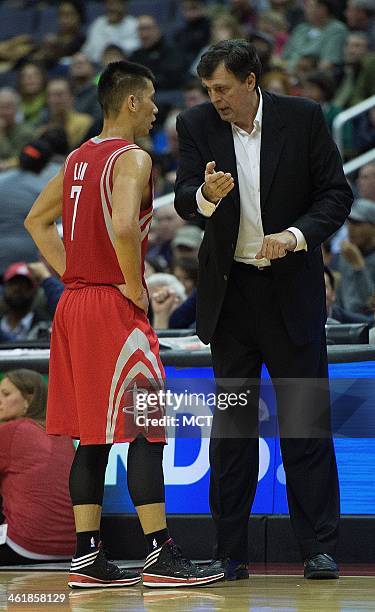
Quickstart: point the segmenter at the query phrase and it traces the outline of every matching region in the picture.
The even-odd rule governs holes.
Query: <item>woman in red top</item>
[[[0,497],[2,504],[3,523],[0,527],[0,565],[10,565],[71,558],[75,545],[75,532],[73,515],[68,487],[69,473],[74,454],[74,448],[70,439],[66,437],[47,436],[44,428],[47,392],[47,386],[41,375],[30,370],[21,369],[7,373],[0,383]]]

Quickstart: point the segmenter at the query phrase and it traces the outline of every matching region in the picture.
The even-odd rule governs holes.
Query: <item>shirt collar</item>
[[[263,105],[263,99],[262,94],[260,88],[258,88],[259,98],[259,102],[257,111],[253,124],[253,131],[255,130],[256,132],[260,131],[262,127]],[[242,133],[248,135],[246,136],[250,136],[250,134],[235,124],[233,122],[231,125],[233,130],[237,131],[238,133]]]
[[[263,99],[262,94],[260,89],[258,89],[259,95],[259,103],[256,115],[254,121],[254,126],[257,130],[261,130],[262,126],[263,108]]]

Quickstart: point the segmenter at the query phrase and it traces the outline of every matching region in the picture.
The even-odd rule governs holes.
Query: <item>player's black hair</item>
[[[257,86],[261,72],[261,63],[254,45],[242,39],[231,39],[222,41],[210,46],[208,50],[203,54],[197,67],[197,72],[200,78],[210,78],[218,66],[223,62],[226,69],[234,74],[237,79],[244,82],[250,73],[254,73]]]
[[[145,87],[148,79],[154,84],[155,78],[152,72],[145,66],[125,60],[120,61],[109,63],[101,75],[98,84],[98,99],[103,111],[105,117],[112,116],[116,117],[119,113],[125,97],[132,94],[139,94]]]

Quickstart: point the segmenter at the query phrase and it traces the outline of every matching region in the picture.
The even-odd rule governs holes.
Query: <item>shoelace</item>
[[[173,558],[177,565],[187,569],[191,569],[194,568],[194,564],[188,559],[184,557],[180,548],[180,547],[173,543],[174,544],[170,544],[170,546]]]
[[[97,558],[97,562],[98,560],[101,565],[102,563],[103,568],[106,573],[112,573],[119,568],[112,562],[108,560],[104,547],[101,544],[99,551],[98,557]]]

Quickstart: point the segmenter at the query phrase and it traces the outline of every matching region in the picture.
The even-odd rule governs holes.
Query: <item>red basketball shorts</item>
[[[57,307],[52,327],[46,428],[48,434],[67,435],[80,440],[81,444],[107,444],[115,442],[132,442],[140,433],[150,441],[165,442],[162,402],[158,402],[162,392],[165,375],[159,355],[158,339],[145,314],[114,287],[108,286],[89,286],[78,289],[65,289]],[[152,409],[145,400],[150,393],[153,397]]]

